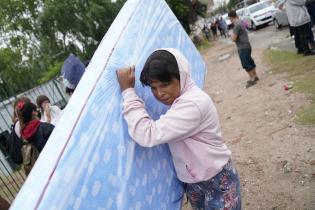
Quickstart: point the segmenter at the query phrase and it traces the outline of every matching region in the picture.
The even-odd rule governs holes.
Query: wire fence
[[[18,193],[26,178],[23,171],[17,166],[12,170],[12,169],[7,163],[0,159],[0,196],[5,199],[10,203],[12,203],[17,193]]]
[[[62,109],[67,103],[67,98],[62,85],[58,78],[56,78],[41,85],[9,98],[0,101],[0,198],[4,198],[6,200],[11,204],[19,191],[23,184],[26,178],[24,172],[20,168],[20,166],[16,165],[11,159],[8,154],[8,149],[7,140],[11,131],[12,126],[13,106],[14,102],[18,97],[23,96],[28,97],[34,103],[36,102],[36,98],[40,95],[46,95],[50,100],[51,104],[56,105]]]
[[[37,97],[40,95],[45,95],[50,99],[51,103],[58,106],[62,108],[66,105],[67,101],[66,98],[67,98],[61,83],[57,78],[54,79],[39,86],[33,88],[22,93],[1,101],[0,104],[0,133],[11,129],[13,110],[13,106],[14,102],[18,97],[23,96],[30,98],[32,102],[35,102]]]

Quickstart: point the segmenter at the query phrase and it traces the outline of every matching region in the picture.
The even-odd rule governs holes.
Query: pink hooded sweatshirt
[[[144,102],[137,95],[133,88],[129,88],[122,92],[124,101],[123,104],[123,114],[128,126],[129,133],[134,140],[139,144],[145,147],[151,147],[168,142],[172,156],[177,176],[182,182],[189,183],[195,183],[208,180],[220,172],[225,164],[229,161],[231,154],[227,147],[222,140],[218,114],[214,105],[211,99],[208,95],[195,85],[190,76],[188,63],[186,59],[180,52],[175,49],[162,49],[168,51],[174,55],[177,61],[180,73],[180,78],[181,94],[173,103],[167,112],[155,121],[150,117],[146,111]]]

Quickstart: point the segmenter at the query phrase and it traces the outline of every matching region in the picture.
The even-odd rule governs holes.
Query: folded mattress
[[[189,62],[193,79],[199,87],[203,86],[206,69],[201,56],[179,22],[164,0],[130,0],[126,2],[99,45],[74,93],[65,108],[59,121],[29,176],[12,204],[11,209],[18,210],[25,209],[60,210],[64,209],[131,210],[163,210],[180,210],[183,196],[183,185],[176,177],[169,149],[167,144],[161,145],[151,148],[144,148],[135,143],[128,134],[127,127],[122,115],[122,100],[120,88],[116,76],[116,69],[135,64],[136,68],[136,92],[145,101],[148,112],[154,119],[158,119],[160,115],[166,112],[167,107],[156,101],[148,87],[143,87],[139,81],[139,75],[146,59],[153,51],[159,48],[176,48],[184,54]]]

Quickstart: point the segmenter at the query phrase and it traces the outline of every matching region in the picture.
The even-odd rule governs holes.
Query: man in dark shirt
[[[228,12],[228,16],[234,25],[233,31],[230,37],[232,41],[234,41],[236,44],[238,52],[241,61],[242,67],[246,70],[251,80],[247,81],[246,88],[248,88],[256,84],[259,79],[256,73],[256,65],[254,61],[251,56],[251,46],[248,38],[248,34],[246,29],[238,17],[235,11]]]

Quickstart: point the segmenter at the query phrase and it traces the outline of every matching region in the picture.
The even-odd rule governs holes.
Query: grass
[[[297,112],[297,116],[298,116],[297,120],[302,124],[310,125],[314,125],[315,123],[315,105],[314,101],[311,105],[302,109]]]
[[[208,41],[205,39],[203,39],[200,44],[196,45],[196,46],[200,53],[201,53],[213,46],[213,43]]]
[[[272,67],[271,71],[274,73],[286,73],[288,80],[294,82],[293,89],[295,91],[302,92],[306,94],[309,98],[310,102],[309,106],[303,108],[297,111],[297,121],[302,124],[307,125],[315,125],[315,56],[307,56],[305,57],[292,52],[282,51],[277,51],[268,49],[264,53],[264,57],[266,61],[270,63]]]

